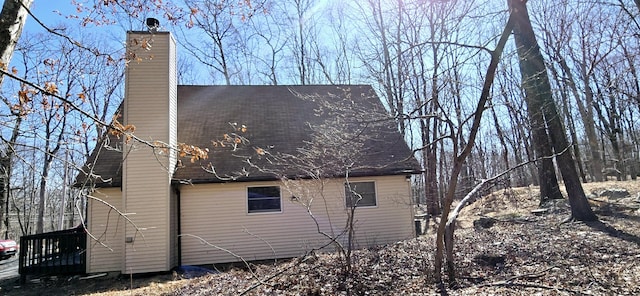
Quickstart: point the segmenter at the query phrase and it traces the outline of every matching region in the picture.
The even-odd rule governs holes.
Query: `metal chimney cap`
[[[154,18],[147,18],[146,20],[146,24],[148,29],[151,33],[155,33],[157,32],[160,25],[159,20]]]

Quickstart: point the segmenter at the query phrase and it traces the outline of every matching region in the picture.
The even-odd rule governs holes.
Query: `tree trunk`
[[[517,16],[514,34],[521,62],[520,68],[522,77],[522,84],[525,91],[525,98],[531,129],[532,140],[535,153],[535,158],[541,159],[536,165],[538,169],[538,175],[540,190],[540,197],[539,202],[541,205],[550,200],[563,198],[559,188],[553,160],[549,158],[553,153],[550,143],[550,138],[543,112],[544,104],[543,100],[534,97],[532,94],[539,94],[540,90],[535,88],[535,78],[536,72],[529,66],[524,70],[522,59],[524,55],[531,55],[532,53],[530,49],[521,45],[522,41],[518,41],[522,38],[517,25],[523,22],[522,18],[525,17],[518,11],[514,11]],[[517,2],[526,10],[525,1],[516,0],[509,0],[509,2]],[[512,9],[514,8],[509,4]]]
[[[544,117],[541,111],[542,106],[537,102],[527,99],[527,105],[531,122],[532,134],[532,139],[536,153],[536,158],[542,158],[539,163],[538,168],[538,172],[540,191],[540,199],[539,201],[541,205],[550,200],[563,198],[559,188],[557,177],[552,159],[547,157],[553,154],[550,143],[550,141],[545,122]]]
[[[583,163],[582,162],[581,151],[579,147],[578,137],[573,118],[570,113],[568,102],[568,95],[563,91],[563,108],[565,112],[567,118],[567,122],[569,125],[569,131],[573,148],[573,153],[576,161],[579,174],[583,183],[587,183],[586,175],[584,169]]]
[[[506,143],[505,136],[500,126],[500,124],[494,108],[491,109],[492,115],[494,122],[498,139],[503,150],[501,154],[502,160],[505,164],[505,166],[508,170],[510,167],[508,152],[508,148]],[[511,177],[509,177],[506,181],[505,187],[510,188],[511,186]],[[514,155],[518,154],[518,152],[514,150]]]
[[[509,141],[511,149],[513,152],[516,163],[523,163],[526,155],[526,160],[532,160],[536,158],[531,151],[530,139],[524,127],[526,126],[525,121],[520,114],[519,105],[510,104],[507,104],[510,122],[512,122],[515,130],[512,141]],[[521,174],[516,174],[518,177],[518,182],[516,186],[521,187],[531,185],[537,186],[540,184],[538,175],[537,174],[537,169],[533,166],[527,166],[523,168]],[[505,102],[509,102],[508,97],[520,97],[516,95],[508,96],[504,94],[505,98]],[[522,142],[524,151],[519,153],[520,142],[521,144]]]
[[[20,134],[20,130],[22,119],[18,114],[14,114],[16,119],[13,127],[11,136],[8,142],[4,142],[6,151],[0,151],[0,199],[1,197],[0,206],[0,220],[4,228],[4,239],[9,239],[9,202],[11,186],[10,182],[11,180],[11,162],[15,152],[14,145],[17,141]]]
[[[622,136],[622,127],[620,121],[621,116],[620,111],[620,107],[617,106],[617,102],[621,98],[617,98],[610,93],[606,94],[599,86],[597,89],[598,97],[604,100],[594,105],[598,117],[602,125],[603,134],[610,142],[612,150],[612,165],[604,169],[609,174],[614,174],[617,180],[620,181],[625,180],[627,175],[626,164],[624,153],[620,146],[624,146],[624,139]],[[612,85],[613,81],[609,78],[604,78],[607,80],[600,82],[604,85]],[[606,96],[608,97],[609,103],[604,102]],[[620,133],[620,139],[618,136]]]
[[[436,157],[437,143],[430,143],[430,138],[429,134],[432,120],[427,120],[426,125],[422,127],[423,143],[424,146],[423,151],[423,155],[425,171],[424,175],[425,181],[425,200],[427,207],[427,212],[430,217],[440,214],[440,201],[438,193],[437,180],[437,159]],[[425,122],[423,119],[421,123]]]
[[[558,185],[558,181],[552,159],[548,157],[554,153],[551,148],[549,135],[544,117],[543,110],[544,106],[542,100],[534,99],[531,95],[532,91],[535,92],[538,90],[532,90],[534,81],[524,73],[521,65],[522,81],[523,87],[525,90],[525,98],[531,129],[532,142],[534,147],[535,154],[535,158],[542,159],[536,163],[540,189],[540,198],[539,202],[541,205],[550,200],[563,198]],[[528,50],[522,49],[525,54],[529,54]],[[520,45],[518,45],[518,52],[522,51]],[[518,33],[515,33],[517,41],[518,39]],[[518,29],[514,29],[514,33]]]
[[[47,198],[46,189],[49,169],[51,161],[50,162],[50,157],[46,156],[41,177],[40,178],[39,199],[37,220],[36,227],[36,233],[39,234],[44,232],[44,217],[45,209],[47,204],[46,200]]]
[[[8,240],[9,228],[8,210],[9,208],[9,196],[10,188],[9,184],[10,178],[11,158],[8,155],[3,155],[0,159],[0,223],[2,223],[0,228],[4,233],[3,238]]]
[[[28,12],[27,10],[34,0],[5,0],[0,15],[0,68],[8,67],[10,62],[16,45],[20,37],[24,25],[26,21]],[[0,88],[2,85],[4,75],[0,75]]]
[[[446,226],[453,201],[459,176],[465,160],[469,155],[474,144],[479,128],[483,112],[486,108],[486,104],[490,94],[490,90],[494,80],[497,67],[505,45],[512,30],[515,21],[512,13],[501,35],[495,50],[491,52],[491,60],[486,73],[481,95],[475,109],[467,141],[461,152],[458,154],[458,145],[454,142],[453,154],[454,159],[446,195],[444,199],[440,223],[438,226],[436,240],[436,250],[434,266],[434,271],[435,279],[438,283],[442,283],[442,269],[444,258],[445,244],[448,246],[446,255],[448,259],[447,266],[448,276],[450,281],[455,281],[455,271],[453,259],[453,234],[446,235]],[[445,234],[447,239],[445,240]]]
[[[437,157],[436,153],[438,144],[434,140],[437,138],[438,128],[438,121],[434,118],[428,118],[426,124],[427,130],[423,130],[422,133],[427,136],[427,142],[434,141],[429,147],[428,145],[426,159],[427,159],[425,177],[428,181],[426,184],[426,195],[428,211],[429,215],[435,216],[441,213],[440,202],[437,183]],[[431,48],[433,56],[433,68],[430,82],[431,84],[431,95],[430,102],[424,106],[428,109],[427,114],[435,114],[439,104],[439,93],[438,84],[440,80],[439,71],[440,60],[439,59],[439,49],[437,44],[432,44]],[[430,25],[430,39],[435,39],[435,27]],[[428,95],[425,90],[425,97]]]
[[[565,83],[563,83],[563,78],[560,78],[558,71],[552,66],[548,69],[550,70],[554,79],[561,89],[560,91],[563,111],[567,121],[570,136],[573,147],[573,151],[579,174],[583,183],[587,183],[586,175],[583,166],[581,152],[578,139],[575,125],[574,120],[571,114],[571,110],[569,106],[569,97],[568,93],[569,91]]]
[[[591,151],[592,161],[592,166],[591,170],[595,180],[600,182],[606,180],[603,174],[604,162],[603,155],[604,148],[601,148],[598,142],[598,138],[596,133],[595,120],[593,112],[593,93],[590,86],[589,74],[583,69],[587,66],[582,65],[583,71],[583,77],[585,88],[585,100],[586,106],[582,107],[586,111],[581,112],[583,119],[585,130]],[[581,103],[577,103],[579,110],[582,105]],[[576,97],[576,102],[580,101]]]
[[[591,154],[591,160],[590,175],[593,181],[600,182],[604,180],[603,171],[603,161],[601,155],[600,148],[596,131],[592,104],[592,93],[589,87],[589,81],[588,77],[582,79],[585,84],[585,97],[586,105],[580,100],[580,96],[571,70],[564,59],[561,57],[559,52],[556,52],[557,60],[563,72],[567,77],[567,83],[575,99],[577,108],[581,117],[585,129],[585,133]]]
[[[573,218],[582,221],[598,220],[589,205],[580,182],[572,155],[568,150],[569,146],[563,125],[558,114],[556,106],[553,100],[550,84],[543,58],[541,54],[529,19],[525,1],[519,0],[508,0],[510,9],[515,19],[514,36],[520,61],[520,68],[527,100],[537,101],[542,107],[543,116],[549,129],[549,135],[553,148],[557,154],[556,159],[562,175],[568,195]]]

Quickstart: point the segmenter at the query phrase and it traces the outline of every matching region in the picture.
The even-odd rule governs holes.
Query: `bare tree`
[[[254,68],[255,74],[260,74],[262,81],[272,85],[278,85],[280,80],[282,79],[280,71],[283,63],[285,48],[289,39],[287,37],[281,29],[276,10],[268,13],[258,15],[248,20],[248,24],[251,28],[248,34],[247,42],[249,43],[253,40],[260,40],[248,46],[248,52],[253,60],[259,64]]]
[[[445,238],[446,225],[449,215],[455,194],[457,182],[465,160],[470,154],[479,130],[481,119],[489,97],[491,87],[495,78],[496,70],[506,43],[514,26],[515,20],[511,13],[494,51],[490,51],[491,56],[491,60],[486,72],[485,79],[482,89],[481,95],[471,118],[471,125],[467,139],[464,146],[459,147],[459,137],[455,137],[453,144],[454,160],[446,195],[443,204],[443,209],[437,231],[436,238],[436,250],[434,266],[435,279],[437,283],[442,283],[442,269],[445,253],[445,244],[448,249],[453,247],[452,236],[448,242]],[[455,281],[455,266],[452,252],[447,252],[447,268],[448,276],[450,281]]]
[[[207,1],[185,1],[192,11],[197,12],[192,15],[193,26],[198,29],[207,36],[207,39],[195,41],[188,38],[182,38],[182,45],[195,57],[203,64],[210,68],[218,74],[222,75],[224,81],[227,85],[231,85],[231,79],[238,70],[233,62],[236,55],[232,50],[233,43],[239,43],[237,28],[238,23],[233,20],[230,11],[235,8],[233,3],[229,2],[223,2],[223,4]],[[203,47],[203,41],[207,43]],[[183,32],[184,37],[188,34]]]
[[[542,122],[534,122],[534,124],[541,124],[544,129],[548,128],[548,136],[540,135],[544,138],[535,140],[544,141],[548,138],[555,151],[560,154],[556,157],[567,191],[572,212],[572,218],[582,221],[591,221],[597,219],[589,205],[580,182],[571,153],[560,153],[569,147],[564,128],[557,110],[553,97],[543,58],[540,51],[531,25],[526,7],[526,0],[509,0],[508,3],[511,11],[516,21],[513,28],[515,41],[520,59],[520,69],[522,74],[523,84],[526,94],[526,100],[530,102],[529,106],[535,108],[529,112],[541,111]]]
[[[14,121],[9,138],[0,137],[2,141],[0,153],[0,193],[2,193],[0,196],[0,223],[2,223],[0,230],[4,230],[4,239],[8,239],[10,230],[9,214],[10,202],[12,161],[16,152],[15,147],[19,137],[21,135],[22,121],[22,115],[19,109],[11,112],[11,116]],[[3,101],[7,107],[12,106],[8,99],[2,96]]]

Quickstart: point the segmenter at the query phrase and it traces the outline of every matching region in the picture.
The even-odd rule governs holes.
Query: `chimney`
[[[123,144],[123,170],[122,191],[124,210],[128,218],[134,222],[138,228],[127,224],[124,238],[125,250],[122,267],[122,274],[168,271],[178,263],[174,245],[177,232],[174,225],[177,213],[176,198],[171,188],[171,179],[176,163],[176,151],[161,149],[154,149],[147,144],[165,143],[174,148],[177,142],[177,69],[175,41],[169,32],[158,32],[159,22],[154,19],[147,19],[148,31],[135,31],[127,33],[126,48],[128,60],[125,76],[125,91],[123,123],[135,125],[135,135],[147,143],[143,143],[132,140]]]

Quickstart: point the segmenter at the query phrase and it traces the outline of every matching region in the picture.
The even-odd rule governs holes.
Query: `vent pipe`
[[[160,24],[158,19],[152,18],[147,18],[146,21],[146,25],[150,33],[157,33],[158,29]]]

